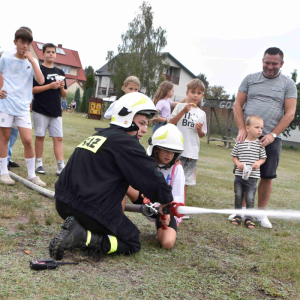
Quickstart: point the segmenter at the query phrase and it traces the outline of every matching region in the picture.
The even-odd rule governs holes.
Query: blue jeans
[[[12,152],[12,148],[14,145],[18,137],[18,133],[19,133],[18,129],[12,128],[11,127],[11,132],[10,139],[8,145],[8,151],[7,164],[8,164],[11,158]]]
[[[155,122],[153,126],[152,133],[153,135],[155,131],[162,126],[166,125],[166,122]]]
[[[258,179],[256,178],[251,178],[251,177],[247,180],[243,180],[241,176],[235,176],[234,186],[235,198],[235,209],[242,209],[242,201],[245,193],[246,207],[247,209],[251,209],[254,208],[255,194],[256,194],[257,184]],[[248,219],[252,220],[252,216],[245,216],[246,219]]]

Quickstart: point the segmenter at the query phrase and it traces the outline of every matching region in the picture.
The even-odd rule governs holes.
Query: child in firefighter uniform
[[[121,203],[130,185],[151,200],[161,203],[163,207],[173,201],[172,189],[167,183],[162,173],[157,170],[157,161],[147,155],[138,138],[142,136],[147,130],[148,119],[153,117],[157,112],[153,103],[148,97],[140,93],[130,93],[122,97],[116,104],[113,111],[110,127],[102,130],[89,137],[77,146],[55,185],[56,208],[59,215],[65,220],[62,226],[63,230],[51,240],[49,248],[50,256],[58,260],[63,259],[64,251],[76,248],[84,250],[90,250],[99,255],[112,253],[123,254],[131,254],[139,252],[141,247],[139,239],[139,229],[123,214]]]

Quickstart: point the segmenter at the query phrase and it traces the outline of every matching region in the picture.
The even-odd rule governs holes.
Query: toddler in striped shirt
[[[245,194],[246,208],[250,209],[254,208],[254,203],[257,186],[257,182],[260,177],[260,166],[266,161],[266,155],[265,148],[261,146],[258,138],[260,137],[263,131],[263,127],[264,123],[262,118],[253,114],[246,119],[246,126],[247,136],[244,142],[236,144],[232,152],[233,161],[236,165],[234,186],[235,198],[235,209],[242,209],[242,201]],[[246,215],[245,218],[245,224],[248,229],[254,229],[255,225],[252,221],[252,216]],[[241,215],[237,215],[230,221],[234,225],[241,225]],[[251,173],[243,179],[243,172],[245,165],[252,168]]]

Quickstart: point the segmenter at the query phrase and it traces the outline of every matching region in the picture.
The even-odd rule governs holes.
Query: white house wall
[[[172,58],[167,57],[166,62],[169,63],[170,67],[173,67],[180,68],[179,84],[174,84],[174,95],[172,99],[172,100],[179,101],[186,97],[187,83],[194,79],[188,72],[183,69],[175,62],[171,59]]]

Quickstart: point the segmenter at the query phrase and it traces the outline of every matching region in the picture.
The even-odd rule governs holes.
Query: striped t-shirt
[[[254,162],[258,161],[259,159],[263,159],[267,158],[265,148],[260,146],[259,140],[258,139],[254,141],[250,141],[246,140],[244,142],[240,143],[236,143],[232,151],[232,156],[236,157],[240,160],[239,161],[245,164],[252,166]],[[256,169],[258,170],[252,170],[252,171],[249,177],[256,178],[260,178],[260,169]],[[236,167],[235,174],[235,175],[239,176],[243,176],[243,171],[241,171],[237,168]]]
[[[246,120],[248,116],[255,115],[262,117],[264,121],[263,135],[265,135],[272,132],[284,115],[285,99],[292,98],[297,98],[297,89],[294,81],[290,78],[280,73],[276,78],[268,78],[264,76],[263,72],[259,72],[257,73],[251,74],[245,77],[239,88],[241,92],[247,93],[247,98],[244,110],[244,120]],[[282,134],[277,137],[281,138]]]

